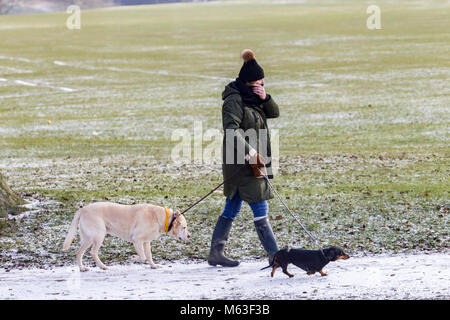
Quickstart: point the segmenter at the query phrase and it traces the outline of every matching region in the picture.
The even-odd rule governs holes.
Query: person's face
[[[252,86],[261,85],[259,86],[264,86],[264,79],[260,79],[255,81],[249,82],[247,82],[247,85]]]

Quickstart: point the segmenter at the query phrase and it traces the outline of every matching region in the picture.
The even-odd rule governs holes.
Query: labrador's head
[[[175,213],[175,218],[171,232],[171,235],[183,241],[187,241],[190,237],[190,233],[188,231],[187,226],[187,222],[183,214],[182,216],[178,210]]]

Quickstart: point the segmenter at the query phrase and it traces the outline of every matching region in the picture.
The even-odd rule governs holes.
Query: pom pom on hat
[[[253,59],[255,59],[255,55],[253,51],[250,49],[244,49],[241,54],[241,56],[245,63]]]

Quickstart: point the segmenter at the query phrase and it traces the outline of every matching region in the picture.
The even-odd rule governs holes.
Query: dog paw
[[[89,268],[85,267],[80,267],[80,272],[85,272],[89,271]]]
[[[150,265],[152,269],[157,269],[163,267],[160,265],[156,264],[152,264]]]
[[[138,262],[140,262],[138,263],[142,262],[140,257],[137,255],[133,255],[130,257],[129,258],[130,261],[135,263]]]

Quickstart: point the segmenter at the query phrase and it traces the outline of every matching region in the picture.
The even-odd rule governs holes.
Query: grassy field
[[[280,170],[273,184],[324,246],[339,245],[351,254],[430,250],[448,250],[449,232],[449,175],[450,35],[448,25],[449,1],[376,1],[381,10],[381,30],[369,30],[366,26],[368,4],[360,1],[222,1],[103,9],[81,12],[81,30],[69,30],[66,26],[67,13],[31,15],[0,16],[0,169],[14,189],[30,200],[39,201],[39,213],[17,220],[1,221],[0,262],[5,267],[32,265],[61,265],[73,263],[74,250],[62,254],[60,249],[73,214],[80,204],[104,199],[122,203],[148,202],[183,209],[221,181],[220,163],[176,164],[170,160],[171,151],[178,142],[171,139],[174,129],[184,128],[193,134],[194,121],[202,121],[203,131],[221,128],[221,93],[225,85],[238,74],[241,64],[239,54],[243,48],[252,48],[266,75],[266,89],[280,105],[282,115],[268,124],[279,132]],[[205,259],[214,224],[224,205],[224,196],[215,193],[188,214],[188,220],[193,238],[191,244],[182,244],[164,236],[153,244],[154,259]],[[264,253],[253,226],[250,209],[245,205],[233,228],[228,251],[233,258],[252,259],[262,257]],[[280,245],[315,247],[274,198],[270,202],[271,222]],[[106,262],[122,263],[134,252],[132,245],[109,237],[100,251]]]

